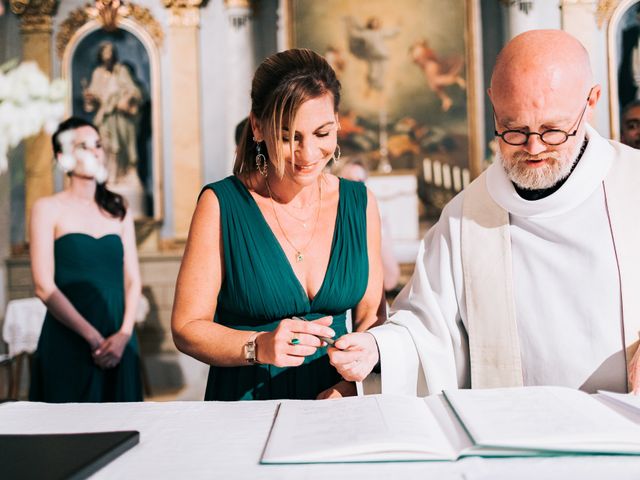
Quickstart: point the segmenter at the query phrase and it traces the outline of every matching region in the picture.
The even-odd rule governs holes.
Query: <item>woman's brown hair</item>
[[[285,127],[293,134],[295,130],[295,118],[299,108],[306,101],[320,97],[328,93],[333,96],[334,109],[337,113],[340,99],[340,84],[333,69],[323,57],[310,49],[290,49],[267,57],[256,70],[252,83],[251,96],[252,105],[251,113],[260,125],[266,147],[262,146],[261,151],[269,161],[275,165],[277,174],[282,178],[285,168],[282,150],[282,132]],[[257,170],[255,157],[257,153],[251,126],[251,122],[247,122],[239,143],[233,173],[238,176],[247,176]],[[276,157],[270,160],[268,152]]]

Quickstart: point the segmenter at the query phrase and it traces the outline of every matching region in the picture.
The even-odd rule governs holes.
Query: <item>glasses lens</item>
[[[502,137],[505,142],[512,145],[522,145],[527,143],[528,137],[525,133],[513,130],[514,131],[507,131],[502,134]]]
[[[545,143],[551,145],[558,145],[566,142],[568,137],[567,133],[561,130],[547,130],[541,134],[541,140]]]

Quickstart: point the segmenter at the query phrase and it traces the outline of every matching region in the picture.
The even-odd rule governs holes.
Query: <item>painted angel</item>
[[[456,85],[462,89],[466,89],[466,81],[460,73],[464,66],[464,58],[460,55],[444,58],[440,58],[436,53],[429,45],[427,39],[422,39],[412,44],[409,51],[412,60],[421,70],[425,76],[427,84],[432,91],[438,96],[441,102],[442,111],[447,112],[451,107],[453,102],[449,94],[445,91],[445,87]]]

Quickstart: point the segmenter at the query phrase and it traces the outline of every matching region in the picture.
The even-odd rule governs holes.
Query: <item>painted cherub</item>
[[[422,71],[425,76],[428,87],[440,98],[442,111],[446,112],[450,109],[453,103],[451,98],[445,90],[446,86],[457,85],[462,89],[466,89],[466,82],[460,73],[464,65],[464,57],[458,56],[441,59],[429,45],[427,39],[423,39],[413,43],[409,49],[409,53],[413,61]]]

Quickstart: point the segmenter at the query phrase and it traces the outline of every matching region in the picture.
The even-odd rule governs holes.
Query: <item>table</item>
[[[151,402],[127,404],[50,404],[22,402],[0,404],[0,433],[45,433],[135,429],[141,432],[140,443],[95,474],[94,479],[143,478],[166,479],[180,478],[199,479],[265,479],[325,480],[334,478],[363,479],[463,479],[467,480],[512,479],[590,479],[637,480],[640,476],[640,458],[614,456],[494,459],[468,458],[455,462],[382,463],[295,465],[262,465],[258,463],[273,420],[278,401],[256,401],[252,402]]]
[[[384,175],[373,175],[368,178],[366,183],[368,188],[372,191],[376,198],[381,217],[388,228],[388,232],[394,242],[399,241],[416,241],[420,239],[419,224],[419,201],[417,193],[417,179],[416,174],[413,170],[405,171]],[[410,261],[415,259],[416,251]]]
[[[38,297],[31,298],[12,300],[8,303],[3,326],[3,339],[8,344],[9,356],[14,357],[21,353],[33,353],[36,349],[46,312],[46,307]]]

